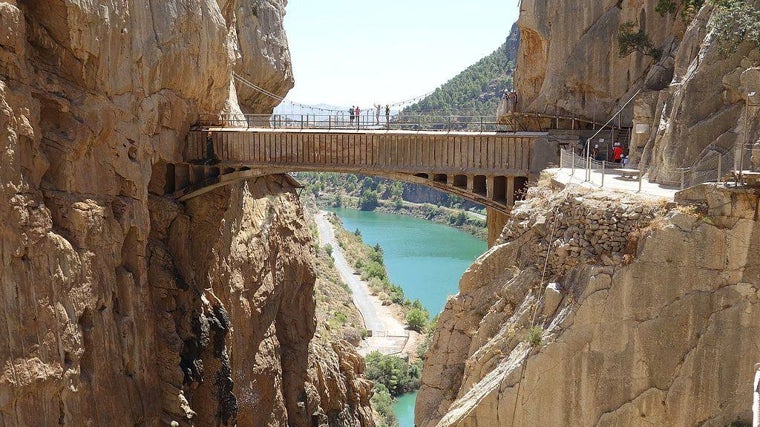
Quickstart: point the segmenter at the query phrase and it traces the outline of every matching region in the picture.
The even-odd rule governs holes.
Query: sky
[[[284,22],[291,54],[295,85],[287,96],[287,100],[311,105],[322,104],[345,106],[358,104],[365,108],[378,103],[383,105],[402,101],[428,93],[493,51],[503,43],[518,15],[518,0],[399,0],[373,1],[351,0],[288,0]]]

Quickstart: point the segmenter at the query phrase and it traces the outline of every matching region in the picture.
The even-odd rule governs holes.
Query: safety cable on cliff
[[[290,101],[283,97],[275,94],[251,82],[233,71],[233,77],[245,85],[254,90],[281,102],[287,102],[292,105],[304,108],[304,107],[323,111],[341,111],[343,110],[325,109],[311,106],[306,104]],[[421,100],[431,95],[435,91],[432,91],[427,93],[404,100],[388,104],[386,105],[394,107],[413,103]],[[368,110],[368,108],[364,110]]]
[[[280,101],[284,101],[285,98],[268,91],[258,86],[239,75],[233,72],[233,77],[245,85],[263,94]]]
[[[558,206],[555,206],[552,218],[552,227],[548,241],[548,245],[539,287],[544,284],[545,277],[548,266],[548,262],[553,244],[553,237],[556,231],[557,223]],[[524,373],[527,362],[527,356],[521,364],[520,378],[518,382],[512,414],[511,421],[511,426],[514,427],[517,404],[519,400],[519,396],[522,382],[524,378]],[[537,311],[542,295],[545,295],[546,290],[546,286],[544,286],[542,291],[540,291],[535,305],[534,305],[530,329],[536,326],[535,325]]]

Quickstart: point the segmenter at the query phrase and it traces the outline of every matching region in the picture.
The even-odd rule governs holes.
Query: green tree
[[[363,190],[361,195],[359,199],[359,209],[363,211],[371,211],[375,209],[379,205],[377,193],[373,190]]]
[[[740,45],[745,42],[749,42],[753,44],[756,49],[760,49],[760,1],[756,0],[711,0],[716,7],[716,12],[711,24],[713,29],[719,40],[722,50],[727,53],[731,52],[735,52]]]
[[[648,36],[642,28],[636,29],[637,24],[631,21],[627,21],[619,27],[618,36],[619,55],[623,57],[627,56],[636,51],[652,57],[656,60],[659,60],[662,54],[662,50],[654,47]]]
[[[418,308],[413,308],[406,314],[406,322],[411,329],[418,332],[423,332],[427,324],[429,315],[426,310]]]
[[[377,427],[398,427],[398,420],[392,408],[392,397],[388,389],[383,384],[377,383],[374,386],[374,392],[370,402],[373,409],[380,415],[380,419],[377,422]]]
[[[386,387],[392,396],[397,396],[415,390],[419,388],[420,374],[419,369],[413,369],[409,363],[404,359],[390,355],[384,355],[376,351],[367,355],[366,359],[366,374],[367,378]]]

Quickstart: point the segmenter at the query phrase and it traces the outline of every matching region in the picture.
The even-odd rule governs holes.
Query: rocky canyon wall
[[[531,190],[528,201],[516,208],[502,235],[502,243],[489,250],[462,276],[459,295],[449,300],[441,316],[425,363],[415,419],[417,426],[548,425],[722,425],[751,421],[752,383],[760,339],[753,329],[760,319],[760,257],[760,232],[754,217],[758,196],[750,191],[703,186],[681,197],[700,208],[674,208],[633,196],[607,195],[575,187],[560,191],[542,187]]]
[[[161,194],[168,165],[179,161],[189,127],[204,113],[269,112],[277,102],[235,85],[232,72],[283,96],[293,84],[286,40],[282,28],[285,0],[231,1],[188,0],[146,1],[15,0],[0,2],[0,201],[0,313],[5,327],[0,334],[0,425],[234,425],[369,425],[366,386],[359,378],[363,365],[347,347],[316,347],[310,343],[314,329],[313,270],[310,240],[294,190],[280,178],[261,178],[217,190],[180,205]],[[325,395],[325,379],[342,384],[343,394]]]
[[[728,30],[715,31],[714,25],[717,13],[711,2],[706,2],[702,8],[682,15],[683,5],[670,14],[656,11],[659,0],[557,1],[527,0],[521,2],[519,24],[521,37],[515,83],[519,98],[518,111],[570,115],[604,123],[635,95],[633,102],[623,109],[615,124],[633,128],[629,150],[631,163],[648,171],[651,180],[667,184],[679,184],[681,179],[679,168],[688,168],[686,184],[701,182],[717,174],[719,156],[723,172],[732,168],[749,167],[749,153],[741,145],[752,144],[760,138],[760,97],[760,50],[748,41],[726,51],[724,42],[731,37]],[[657,58],[636,51],[622,58],[619,53],[618,36],[620,25],[632,21],[635,31],[641,29],[661,55]],[[746,3],[760,9],[760,3],[754,0]]]
[[[656,46],[671,45],[674,39],[673,33],[679,30],[678,22],[658,14],[654,11],[657,0],[552,1],[536,0],[523,0],[518,21],[521,38],[515,76],[515,83],[519,101],[519,110],[555,114],[575,115],[600,122],[606,121],[620,104],[635,92],[634,84],[640,83],[653,59],[638,53],[622,58],[618,55],[616,39],[619,26],[627,21],[638,22],[650,36]]]

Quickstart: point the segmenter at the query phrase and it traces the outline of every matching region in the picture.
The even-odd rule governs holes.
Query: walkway
[[[349,265],[336,239],[333,227],[326,217],[327,212],[321,211],[315,216],[321,247],[329,244],[333,247],[332,256],[341,278],[351,289],[354,303],[361,313],[367,330],[372,331],[372,336],[365,339],[359,349],[360,354],[365,355],[373,351],[379,351],[384,354],[398,354],[403,352],[410,335],[403,324],[394,317],[389,307],[383,305],[377,297],[371,295],[366,282],[362,281],[354,272],[354,268]]]
[[[591,188],[610,190],[642,195],[654,198],[658,198],[672,201],[676,192],[681,190],[676,187],[665,186],[655,183],[650,183],[646,178],[642,179],[641,188],[641,192],[639,192],[639,183],[638,179],[623,178],[613,170],[607,170],[604,175],[603,186],[602,185],[602,170],[591,170],[591,181],[585,181],[586,170],[576,168],[574,171],[570,168],[552,168],[545,171],[552,176],[554,180],[563,184],[575,184]]]

